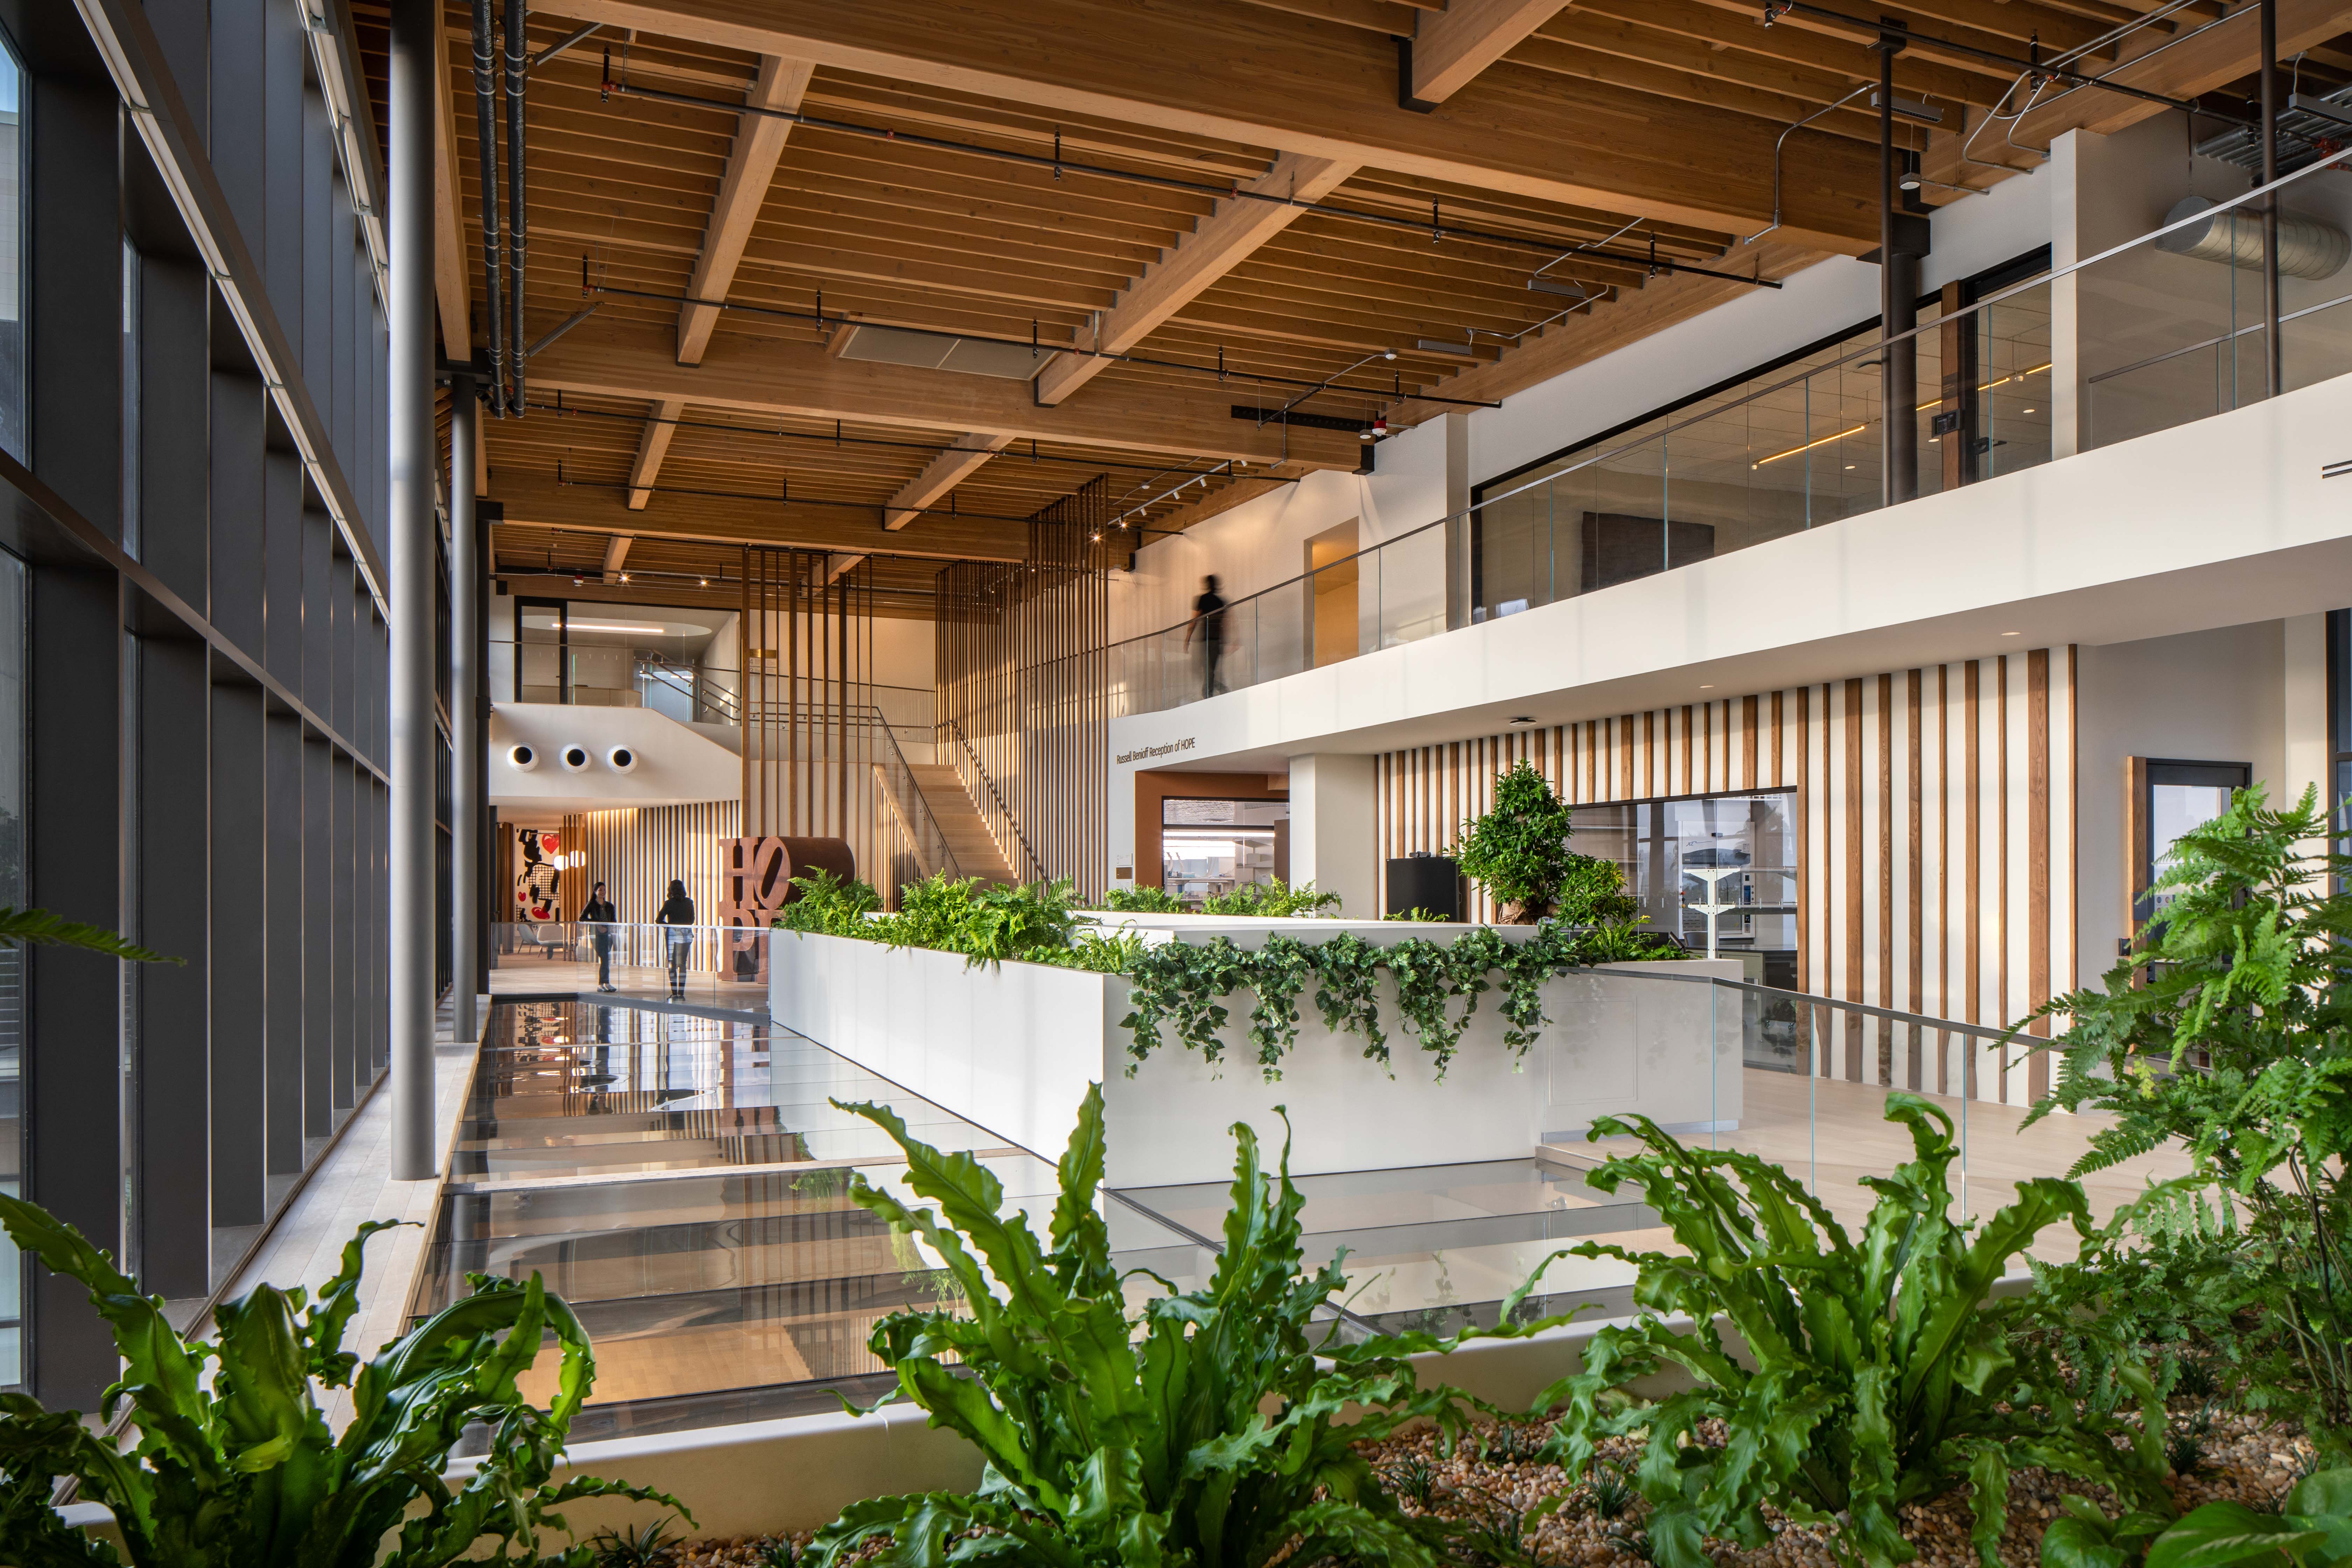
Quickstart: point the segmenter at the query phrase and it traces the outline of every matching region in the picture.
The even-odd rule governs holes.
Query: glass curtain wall
[[[1675,936],[1694,952],[1706,952],[1712,918],[1717,949],[1723,955],[1755,955],[1759,961],[1754,979],[1782,988],[1795,988],[1798,904],[1795,855],[1795,792],[1788,790],[1576,806],[1570,847],[1617,863],[1649,929]],[[1706,905],[1733,906],[1709,916]]]

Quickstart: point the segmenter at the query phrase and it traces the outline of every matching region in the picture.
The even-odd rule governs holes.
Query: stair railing
[[[1027,863],[1032,881],[1043,883],[1048,880],[1045,869],[1000,791],[981,761],[976,751],[956,720],[950,716],[942,721],[945,728],[951,731],[961,751],[963,759],[955,765],[969,790],[975,778],[1007,830],[1018,844]],[[1004,835],[992,832],[1002,848]]]
[[[960,879],[964,874],[931,807],[879,707],[866,707],[862,710],[871,716],[866,721],[881,740],[873,766],[877,791],[898,832],[907,840],[919,876],[927,878],[941,871]],[[889,889],[886,895],[893,907],[897,903],[896,889]]]

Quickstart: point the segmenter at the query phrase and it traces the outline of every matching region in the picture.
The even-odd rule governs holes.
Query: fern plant
[[[1310,1272],[1303,1267],[1301,1197],[1287,1175],[1287,1152],[1270,1181],[1250,1127],[1237,1123],[1234,1184],[1215,1271],[1202,1287],[1183,1292],[1167,1286],[1131,1316],[1100,1206],[1106,1152],[1100,1087],[1090,1089],[1059,1169],[1059,1194],[1043,1243],[984,1164],[968,1153],[943,1153],[911,1137],[900,1117],[880,1105],[844,1105],[886,1130],[908,1157],[907,1185],[931,1206],[915,1207],[859,1180],[856,1199],[898,1231],[920,1237],[964,1287],[963,1310],[898,1311],[876,1327],[870,1347],[936,1426],[961,1433],[987,1461],[979,1492],[912,1494],[857,1502],[815,1537],[814,1554],[826,1565],[856,1560],[887,1536],[882,1564],[1001,1562],[1045,1568],[1254,1568],[1276,1557],[1306,1564],[1338,1555],[1352,1562],[1436,1568],[1447,1527],[1403,1514],[1358,1447],[1423,1420],[1449,1441],[1466,1427],[1467,1396],[1419,1384],[1407,1355],[1451,1350],[1468,1337],[1517,1337],[1557,1323],[1511,1324],[1527,1287],[1507,1302],[1503,1327],[1441,1340],[1417,1333],[1338,1345],[1333,1298],[1346,1284],[1337,1262]],[[1327,1321],[1333,1329],[1318,1344],[1308,1331]]]
[[[1102,909],[1113,912],[1143,913],[1181,913],[1185,907],[1181,900],[1161,886],[1137,885],[1127,887],[1113,887],[1108,890]]]
[[[316,1296],[266,1285],[217,1309],[215,1341],[185,1341],[169,1325],[161,1299],[147,1298],[78,1231],[25,1200],[0,1195],[0,1220],[17,1247],[88,1288],[126,1363],[100,1415],[128,1403],[137,1440],[126,1453],[72,1411],[49,1412],[26,1394],[0,1394],[0,1553],[26,1568],[120,1563],[115,1549],[68,1529],[47,1504],[56,1479],[73,1477],[83,1497],[108,1506],[138,1568],[439,1568],[459,1559],[557,1568],[589,1568],[597,1554],[584,1543],[542,1557],[539,1532],[566,1528],[556,1508],[574,1499],[617,1496],[685,1508],[664,1494],[593,1478],[551,1481],[571,1422],[593,1382],[589,1340],[571,1310],[533,1275],[527,1284],[474,1275],[475,1294],[444,1309],[364,1363],[339,1346],[357,1304],[365,1240],[396,1222],[368,1222],[344,1248],[339,1271]],[[452,1447],[471,1422],[491,1423],[488,1450],[473,1477],[453,1494],[443,1479]],[[561,1355],[556,1396],[545,1411],[533,1407],[517,1388],[551,1334]],[[331,1432],[315,1394],[335,1387],[351,1389],[354,1416],[340,1438]]]
[[[2079,1406],[2065,1369],[2038,1334],[2062,1309],[2042,1297],[1989,1298],[2008,1260],[2053,1223],[2091,1230],[2081,1187],[2050,1177],[2019,1184],[2017,1200],[1980,1225],[1953,1223],[1948,1171],[1957,1153],[1948,1115],[1917,1096],[1892,1093],[1885,1114],[1909,1130],[1915,1156],[1885,1177],[1864,1178],[1877,1200],[1858,1239],[1781,1167],[1743,1152],[1688,1150],[1646,1118],[1598,1120],[1591,1136],[1635,1135],[1643,1151],[1609,1160],[1587,1180],[1603,1194],[1633,1182],[1682,1247],[1672,1255],[1587,1242],[1572,1252],[1634,1264],[1640,1320],[1596,1331],[1580,1370],[1539,1396],[1538,1407],[1567,1399],[1551,1455],[1572,1473],[1587,1470],[1603,1436],[1645,1434],[1636,1483],[1652,1508],[1646,1532],[1662,1568],[1709,1568],[1705,1536],[1759,1549],[1773,1539],[1765,1504],[1801,1524],[1839,1523],[1838,1550],[1874,1566],[1906,1562],[1915,1554],[1898,1529],[1899,1506],[1971,1481],[1975,1542],[1986,1568],[1997,1568],[2011,1467],[2033,1464],[2113,1489],[2135,1507],[2169,1510],[2162,1487],[2164,1411],[2144,1370],[2121,1372],[2140,1402],[2141,1426],[2132,1432]],[[1625,1400],[1615,1392],[1671,1364],[1686,1371],[1696,1386],[1652,1403]],[[1719,1448],[1696,1441],[1701,1424],[1721,1420],[1727,1435]],[[1746,1348],[1735,1356],[1719,1324],[1727,1325]]]
[[[2336,1455],[2352,1451],[2352,1261],[2346,1244],[2352,1211],[2352,997],[2344,958],[2352,936],[2352,857],[2305,850],[2331,831],[2313,790],[2282,811],[2256,789],[2236,792],[2223,814],[2179,838],[2156,889],[2170,900],[2097,988],[2057,997],[2033,1016],[2065,1021],[2044,1048],[2060,1055],[2057,1087],[2033,1110],[2027,1125],[2058,1109],[2106,1110],[2115,1120],[2095,1132],[2074,1173],[2088,1173],[2168,1144],[2187,1150],[2198,1177],[2243,1210],[2246,1233],[2239,1254],[2255,1271],[2276,1352],[2255,1376],[2262,1399],[2302,1414],[2315,1441]]]

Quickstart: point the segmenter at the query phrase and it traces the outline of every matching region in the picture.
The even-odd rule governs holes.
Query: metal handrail
[[[950,716],[940,721],[953,733],[990,799],[1022,848],[1036,882],[1042,883],[1047,880],[1044,868],[1020,826],[958,721]]]
[[[2331,158],[2324,157],[2304,168],[2090,256],[1999,289],[1977,301],[1905,331],[1878,337],[1846,353],[1627,441],[1421,525],[1229,603],[1222,613],[1230,616],[1249,605],[1467,517],[1480,510],[1632,451],[1855,361],[1881,355],[1888,345],[1920,337],[2141,247],[2172,232],[2257,202],[2317,172],[2352,167],[2352,153]],[[1092,658],[1178,632],[1198,617],[1189,615],[1181,621],[1105,645],[1102,648],[1058,656],[1048,664],[1069,658]]]
[[[740,723],[740,709],[725,689],[709,680],[702,671],[674,662],[659,653],[641,650],[635,653],[636,668],[640,675],[647,675],[687,697],[698,714],[706,707],[723,715],[721,722]]]
[[[889,763],[876,763],[877,784],[910,839],[919,841],[919,835],[914,824],[907,818],[905,802],[883,783],[885,766],[894,767],[904,779],[945,862],[945,868],[950,876],[960,879],[964,875],[937,816],[888,725],[877,708],[867,708],[880,722],[874,725],[888,746]]]

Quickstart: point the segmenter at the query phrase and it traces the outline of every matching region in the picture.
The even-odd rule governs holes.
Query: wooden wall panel
[[[565,850],[582,850],[586,858],[580,871],[565,873],[583,890],[603,880],[625,923],[652,923],[673,879],[683,881],[700,923],[719,924],[719,910],[725,898],[723,851],[727,842],[740,836],[742,813],[740,802],[724,801],[661,806],[609,809],[564,816],[561,838]]]
[[[1982,1024],[2017,1019],[2074,982],[2075,752],[2072,648],[2034,650],[1916,669],[1877,671],[1830,682],[1402,750],[1379,757],[1377,846],[1381,860],[1456,843],[1463,821],[1491,807],[1496,776],[1525,758],[1574,805],[1766,788],[1794,788],[1800,985],[1811,993]],[[1841,1014],[1812,1044],[1818,1070],[1857,1081],[2022,1102],[2047,1089],[2047,1065],[1999,1064],[1990,1047]],[[1473,918],[1493,918],[1483,892],[1473,889]]]

